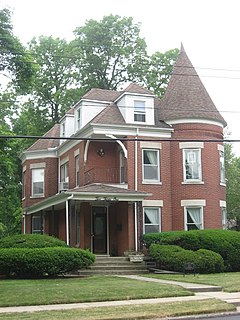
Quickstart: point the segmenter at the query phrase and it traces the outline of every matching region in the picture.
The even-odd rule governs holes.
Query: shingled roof
[[[117,124],[122,125],[120,124],[125,124],[125,121],[119,109],[116,105],[112,104],[103,109],[95,118],[91,120],[91,123],[111,124]]]
[[[121,92],[110,90],[95,88],[93,88],[85,94],[82,98],[83,99],[88,99],[92,100],[105,101],[114,102],[121,93]]]
[[[154,96],[154,95],[151,91],[144,88],[135,83],[131,83],[127,88],[123,90],[123,92],[134,93],[141,94],[145,94]]]
[[[214,120],[219,122],[226,126],[226,122],[217,109],[205,88],[191,62],[182,45],[180,54],[174,67],[173,72],[164,96],[159,103],[159,119],[164,121],[182,119],[199,119]]]
[[[59,144],[59,140],[57,139],[39,139],[32,145],[26,150],[29,151],[46,150],[48,149],[57,147]],[[60,126],[59,124],[55,124],[47,133],[42,136],[45,137],[43,136],[51,137],[60,137]]]

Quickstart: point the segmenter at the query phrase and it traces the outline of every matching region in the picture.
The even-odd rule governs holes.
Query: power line
[[[219,112],[224,113],[231,113],[235,114],[240,113],[240,110],[201,110],[201,113],[207,113],[211,114],[215,113],[218,114]],[[0,103],[26,103],[30,101],[12,100],[0,100]],[[145,106],[145,110],[149,109],[152,110],[160,110],[161,112],[161,106],[157,107],[151,107]],[[119,106],[117,107],[121,109],[134,109],[134,106]],[[83,107],[89,108],[94,107],[94,108],[99,107],[103,108],[103,107],[102,105],[93,105],[95,106],[88,105]],[[108,105],[104,108],[116,108],[117,106],[115,105]],[[175,108],[172,108],[170,107],[166,110],[174,110],[175,112]],[[186,109],[182,108],[181,111],[189,111],[189,109]],[[194,107],[196,111],[199,106],[196,106]],[[160,100],[161,102],[161,98],[159,98]],[[68,108],[71,109],[71,108],[72,107]]]
[[[240,139],[173,139],[169,139],[163,138],[159,139],[139,138],[94,138],[88,137],[90,138],[78,137],[67,137],[63,136],[59,137],[41,136],[23,135],[0,135],[0,139],[26,139],[47,140],[60,140],[89,141],[97,141],[106,142],[117,141],[121,140],[122,141],[135,141],[139,142],[143,141],[150,142],[156,141],[154,142],[224,142],[229,143],[236,142],[240,142]]]

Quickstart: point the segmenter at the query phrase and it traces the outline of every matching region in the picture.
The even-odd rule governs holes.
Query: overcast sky
[[[240,0],[150,0],[146,1],[132,0],[56,0],[0,0],[0,8],[7,6],[13,9],[13,16],[14,34],[19,37],[22,43],[26,44],[34,36],[42,35],[73,39],[73,31],[76,27],[84,25],[86,21],[90,19],[101,20],[104,15],[115,14],[128,17],[133,17],[135,23],[141,22],[141,36],[145,38],[150,53],[158,51],[163,52],[175,48],[179,48],[182,41],[186,52],[196,69],[216,106],[228,123],[229,130],[232,132],[231,139],[240,139],[240,41],[239,37],[240,29]],[[240,143],[234,143],[234,151],[240,157]]]

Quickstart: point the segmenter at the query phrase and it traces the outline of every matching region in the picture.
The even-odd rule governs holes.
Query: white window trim
[[[37,198],[44,197],[45,191],[45,168],[43,167],[34,167],[36,168],[32,168],[31,171],[31,194],[30,198]],[[38,170],[41,169],[43,170],[43,193],[35,194],[34,195],[33,188],[33,170]]]
[[[202,163],[201,148],[184,148],[186,149],[182,149],[182,153],[183,153],[182,157],[183,161],[183,180],[182,184],[204,184],[203,180],[202,179]],[[186,176],[186,170],[185,163],[186,155],[185,151],[191,151],[189,150],[194,150],[199,152],[199,171],[199,178],[197,179],[187,179]]]
[[[133,118],[134,116],[134,122],[137,123],[146,123],[146,101],[140,100],[134,100],[134,113]],[[138,103],[139,102],[144,104],[144,109],[143,111],[137,110],[136,111],[137,106],[136,108],[135,103]],[[141,121],[135,120],[135,115],[143,115],[145,116],[145,120],[143,121]]]
[[[60,182],[67,182],[68,184],[69,180],[69,162],[67,162],[63,163],[60,167]],[[68,176],[66,176],[66,169],[64,168],[64,178],[62,175],[62,168],[65,167],[67,166],[68,168]]]
[[[195,205],[187,205],[189,206],[184,206],[184,227],[185,231],[188,231],[188,226],[189,224],[187,222],[187,209],[190,208],[198,208],[200,209],[201,221],[201,226],[199,230],[203,230],[204,228],[204,219],[203,206]]]
[[[219,171],[220,179],[220,185],[225,186],[226,186],[226,174],[225,167],[224,158],[225,160],[224,155],[224,150],[219,150],[218,148],[219,152],[219,159],[220,171],[219,169],[220,173]],[[223,158],[223,167],[224,179],[222,179],[222,171],[221,162],[221,158]]]
[[[80,182],[80,168],[79,162],[80,158],[78,153],[74,158],[75,160],[75,186],[78,187],[79,187],[79,184],[81,184],[77,182]],[[77,163],[78,165],[78,172],[77,169]]]
[[[142,183],[145,184],[161,184],[160,173],[160,150],[158,149],[147,148],[143,148],[142,151]],[[157,152],[157,156],[158,172],[158,179],[144,179],[144,151],[153,151]]]
[[[228,223],[227,216],[226,203],[227,202],[223,201],[220,201],[221,215],[222,227],[223,229],[227,229],[227,221]],[[225,214],[223,218],[223,209],[225,210]],[[224,202],[225,202],[225,206],[224,203]]]
[[[155,208],[153,209],[158,209],[159,223],[159,231],[157,232],[161,232],[162,228],[161,223],[161,208],[156,206],[144,206],[143,209],[143,234],[145,234],[145,225],[154,225],[152,224],[145,224],[145,218],[144,220],[145,216],[144,218],[145,213],[145,209],[149,209],[148,208],[150,209]]]

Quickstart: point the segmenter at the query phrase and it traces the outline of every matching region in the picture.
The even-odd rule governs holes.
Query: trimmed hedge
[[[240,271],[240,232],[227,230],[194,230],[190,231],[179,231],[167,232],[151,234],[145,234],[143,237],[143,241],[148,249],[152,243],[175,245],[182,247],[182,248],[195,251],[201,249],[205,249],[213,251],[220,254],[223,258],[226,271]]]
[[[212,273],[223,272],[224,268],[224,263],[223,258],[219,254],[209,250],[202,249],[195,251],[190,250],[186,250],[178,246],[174,245],[166,245],[152,244],[149,249],[149,253],[152,258],[157,261],[162,269],[180,272],[183,272],[184,264],[189,262],[194,263],[195,271],[199,273]]]
[[[95,255],[86,250],[66,247],[49,247],[47,248],[10,248],[0,249],[0,274],[8,276],[13,276],[23,278],[39,278],[49,276],[56,276],[75,270],[87,267],[95,261]]]
[[[67,247],[67,246],[65,242],[59,239],[52,236],[36,234],[17,234],[19,235],[8,236],[0,239],[0,248],[36,248],[55,247]]]

